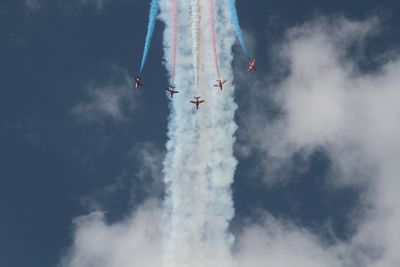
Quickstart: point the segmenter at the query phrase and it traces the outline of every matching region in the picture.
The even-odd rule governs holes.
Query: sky
[[[235,213],[229,227],[235,238],[232,257],[239,266],[253,267],[270,266],[399,266],[400,233],[397,226],[400,221],[400,207],[397,199],[399,166],[400,94],[398,90],[400,63],[397,46],[400,42],[400,20],[396,18],[400,4],[388,0],[316,1],[281,1],[237,0],[237,8],[240,21],[249,49],[257,60],[257,72],[248,75],[247,62],[237,43],[233,48],[234,97],[238,107],[234,117],[237,126],[234,154],[238,161],[232,188]],[[131,78],[138,70],[147,26],[149,2],[141,0],[5,0],[0,2],[0,110],[0,212],[0,267],[94,266],[158,266],[160,254],[161,202],[164,196],[163,166],[166,150],[169,101],[162,90],[168,82],[163,51],[163,23],[158,20],[149,56],[142,76],[145,86],[141,91],[134,90]]]

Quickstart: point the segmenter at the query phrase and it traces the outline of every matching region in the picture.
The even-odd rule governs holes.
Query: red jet
[[[173,96],[175,93],[179,93],[180,92],[173,90],[176,88],[174,86],[170,86],[166,89],[164,89],[170,93],[171,98],[173,98]]]
[[[217,84],[213,85],[216,87],[219,87],[221,91],[223,89],[223,85],[227,82],[227,80],[221,81],[223,80],[217,80]]]
[[[143,84],[141,82],[141,78],[139,76],[135,76],[134,78],[135,82],[135,86],[137,89],[141,86],[143,86]]]
[[[256,61],[255,59],[251,59],[249,62],[248,71],[251,72],[256,70]]]
[[[206,101],[204,100],[199,100],[200,96],[198,97],[193,97],[197,100],[193,101],[189,101],[192,103],[196,105],[196,109],[198,109],[200,104]]]

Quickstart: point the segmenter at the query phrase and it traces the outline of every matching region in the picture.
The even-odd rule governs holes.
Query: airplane
[[[227,81],[228,80],[221,81],[223,80],[217,80],[217,84],[214,85],[215,87],[219,87],[221,91],[223,88],[223,83],[224,85]]]
[[[179,93],[180,92],[173,90],[176,88],[174,86],[170,86],[166,89],[164,89],[170,93],[171,98],[173,98],[173,96],[175,93]]]
[[[200,96],[198,97],[193,97],[197,100],[193,101],[189,101],[192,103],[196,105],[196,109],[198,109],[199,105],[204,102],[206,101],[204,100],[199,100]]]
[[[141,82],[141,78],[139,76],[135,76],[134,78],[135,82],[135,86],[137,89],[141,86],[143,86],[143,84]]]
[[[251,72],[256,70],[256,61],[255,59],[251,59],[249,62],[248,71]]]

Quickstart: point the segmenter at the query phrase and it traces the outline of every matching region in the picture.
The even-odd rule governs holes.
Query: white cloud
[[[138,168],[134,174],[129,167],[125,168],[115,182],[95,193],[82,198],[82,203],[91,210],[96,210],[87,215],[75,219],[74,224],[73,243],[61,262],[60,267],[85,267],[94,266],[99,267],[128,266],[157,267],[161,266],[161,237],[162,211],[160,203],[152,197],[160,197],[163,188],[161,168],[165,152],[156,147],[153,143],[142,143],[135,145],[128,153],[125,160],[131,164],[134,159]],[[100,211],[103,207],[102,201],[117,193],[123,187],[129,185],[129,181],[135,181],[134,186],[139,188],[134,188],[132,194],[137,190],[141,191],[146,194],[148,200],[142,204],[122,221],[111,224],[107,223],[104,212]],[[132,195],[135,200],[136,195]]]
[[[37,11],[41,9],[43,4],[43,0],[25,0],[24,2],[27,9],[31,11]]]
[[[141,203],[148,198],[160,198],[163,194],[164,188],[162,168],[165,155],[165,152],[153,143],[149,142],[134,144],[126,155],[123,161],[123,169],[114,177],[109,177],[110,179],[109,183],[100,188],[97,188],[95,191],[81,197],[80,200],[81,204],[89,211],[100,210],[106,209],[107,203],[113,198],[128,188],[130,189],[128,193],[130,201],[129,205],[134,207]]]
[[[95,11],[99,11],[103,9],[109,1],[110,0],[60,0],[56,0],[55,2],[62,5],[66,4],[69,5],[73,4],[74,6],[78,5],[82,7],[90,7],[94,8]],[[25,7],[29,10],[35,12],[41,10],[44,6],[48,4],[50,2],[47,0],[24,0]]]
[[[150,195],[154,197],[161,196],[163,189],[164,189],[162,168],[165,155],[165,151],[161,150],[152,143],[148,142],[137,144],[130,152],[127,158],[134,158],[136,163],[137,161],[140,169],[135,176],[143,182],[143,188],[140,188]]]
[[[299,267],[328,267],[341,266],[336,252],[321,242],[312,234],[306,230],[287,222],[279,221],[270,216],[267,216],[264,224],[248,226],[240,236],[238,240],[235,256],[237,266],[244,267],[259,267],[263,266],[286,267],[296,266]]]
[[[61,267],[87,267],[91,266],[102,267],[112,267],[116,266],[123,267],[139,266],[146,267],[158,267],[161,265],[160,256],[161,255],[160,248],[161,242],[160,235],[161,210],[158,203],[150,201],[143,205],[132,215],[120,222],[113,224],[108,224],[102,212],[94,212],[86,216],[79,217],[75,222],[74,242],[67,254],[62,260]]]
[[[398,175],[400,171],[400,91],[397,87],[400,83],[400,59],[397,55],[391,58],[374,73],[362,73],[348,51],[351,46],[361,48],[365,45],[369,35],[380,30],[376,19],[358,22],[341,19],[334,20],[318,19],[314,21],[289,31],[283,45],[279,49],[280,61],[285,63],[288,74],[279,84],[269,84],[269,93],[273,92],[273,102],[280,109],[281,113],[270,120],[256,107],[256,112],[241,116],[250,130],[240,133],[249,140],[250,145],[245,152],[261,151],[267,155],[263,164],[267,166],[272,158],[277,162],[285,162],[296,152],[307,153],[322,147],[334,163],[332,177],[336,186],[360,185],[367,189],[363,195],[366,217],[358,225],[358,230],[349,243],[337,245],[346,256],[343,262],[350,262],[350,266],[392,267],[400,265],[400,229],[400,208],[397,191],[400,186]],[[256,91],[253,99],[258,107],[263,104],[258,99],[265,99],[266,95]],[[268,181],[277,182],[276,178],[266,177]],[[314,264],[314,257],[310,257],[309,264]],[[297,257],[291,253],[288,257]],[[258,86],[256,90],[264,90]],[[323,264],[316,266],[327,266]]]
[[[90,6],[94,7],[98,11],[102,9],[108,1],[109,0],[78,0],[79,3],[85,6]]]
[[[88,99],[79,103],[71,110],[72,114],[76,115],[80,120],[90,122],[103,122],[108,121],[121,122],[127,120],[129,112],[135,109],[138,104],[132,93],[132,87],[129,81],[122,84],[115,84],[111,83],[104,86],[94,86],[93,84],[89,84],[86,88]],[[129,77],[124,78],[128,81]]]

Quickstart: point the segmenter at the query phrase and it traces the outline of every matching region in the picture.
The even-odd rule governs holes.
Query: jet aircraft
[[[216,87],[219,87],[221,91],[223,89],[223,85],[227,82],[227,80],[221,81],[223,80],[217,80],[217,84],[213,85]]]
[[[173,98],[173,96],[175,93],[179,93],[179,92],[174,90],[175,88],[175,87],[170,85],[167,89],[164,89],[170,93],[171,98]]]
[[[256,61],[255,59],[251,59],[249,62],[248,71],[251,72],[256,70]]]
[[[196,105],[196,109],[198,109],[200,104],[206,101],[204,100],[199,100],[200,96],[196,97],[193,97],[197,100],[193,101],[189,101],[192,103],[195,105]]]
[[[141,82],[141,78],[139,76],[135,76],[134,78],[135,82],[135,86],[137,89],[141,86],[143,86],[143,84]]]

